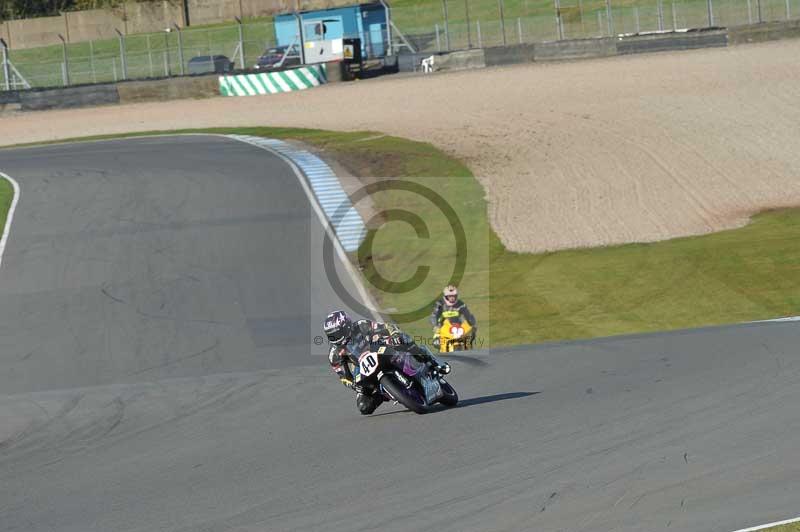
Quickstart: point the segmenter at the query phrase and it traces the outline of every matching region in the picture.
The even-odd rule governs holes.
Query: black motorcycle
[[[411,354],[393,349],[387,346],[381,346],[377,350],[363,353],[358,360],[358,374],[355,382],[364,389],[378,389],[385,399],[402,405],[418,414],[424,414],[432,411],[436,402],[451,408],[458,404],[458,396],[455,390],[433,366],[419,362]]]

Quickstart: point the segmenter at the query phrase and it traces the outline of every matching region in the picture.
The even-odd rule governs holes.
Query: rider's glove
[[[340,378],[340,382],[345,386],[351,389],[355,389],[355,386],[352,381],[346,378]]]
[[[441,340],[438,334],[435,336],[434,336],[432,344],[437,349],[439,349],[441,344]]]

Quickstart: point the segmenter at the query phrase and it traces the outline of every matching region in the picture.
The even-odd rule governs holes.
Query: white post
[[[437,51],[441,51],[441,48],[440,35],[438,22],[435,26],[436,41]]]
[[[92,74],[93,83],[97,83],[96,73],[94,61],[94,56],[93,41],[91,40],[89,41],[90,53],[90,66]]]
[[[563,40],[564,38],[563,25],[560,10],[560,0],[554,0],[555,6],[556,16],[557,34],[558,40]]]
[[[4,76],[4,80],[5,90],[7,91],[11,90],[10,73],[9,62],[8,57],[7,46],[4,40],[0,39],[0,49],[2,49],[2,63]]]
[[[747,0],[747,1],[748,23],[751,24],[753,23],[752,14],[751,4],[751,0]]]
[[[597,10],[597,15],[598,33],[601,37],[603,34],[602,13],[598,11]]]
[[[677,11],[675,2],[673,0],[672,5],[672,11],[673,27],[673,31],[677,31]]]
[[[476,21],[477,36],[478,42],[478,48],[482,48],[482,37],[481,33],[480,20]]]
[[[663,4],[663,0],[657,0],[658,23],[658,27],[659,31],[664,31],[664,19]]]
[[[517,22],[518,22],[517,26],[518,32],[518,41],[521,45],[523,41],[522,36],[522,31],[521,18],[518,17]]]
[[[163,51],[164,67],[164,73],[165,77],[169,77],[169,67],[167,51],[165,50]]]
[[[118,80],[116,62],[116,58],[114,57],[112,57],[112,62],[113,76],[114,82],[117,82]]]
[[[154,77],[154,67],[150,40],[150,36],[148,33],[146,36],[147,49],[148,53],[149,65],[150,77]]]
[[[635,33],[638,34],[640,33],[640,17],[639,13],[638,6],[634,6],[635,28]]]

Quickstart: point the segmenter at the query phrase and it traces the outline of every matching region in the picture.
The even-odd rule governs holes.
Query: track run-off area
[[[387,404],[370,417],[360,417],[350,394],[329,371],[324,346],[315,345],[322,315],[342,304],[323,274],[321,246],[324,230],[291,166],[265,150],[226,138],[200,135],[108,141],[0,151],[0,170],[17,180],[21,190],[0,274],[0,530],[118,531],[411,530],[464,531],[639,531],[672,530],[727,532],[795,516],[800,485],[800,409],[800,330],[796,322],[766,323],[475,352],[451,357],[452,381],[463,399],[459,408],[419,417]]]

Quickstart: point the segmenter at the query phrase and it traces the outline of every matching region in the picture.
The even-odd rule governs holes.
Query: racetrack
[[[454,384],[462,396],[461,408],[420,417],[384,405],[373,418],[359,417],[348,392],[336,381],[312,339],[320,317],[339,300],[325,285],[317,239],[322,231],[292,171],[280,160],[254,147],[215,137],[198,136],[102,142],[0,152],[0,170],[18,179],[23,191],[0,273],[0,530],[119,531],[405,530],[480,531],[731,530],[795,515],[800,487],[800,413],[796,407],[800,396],[800,330],[795,323],[761,324],[481,352],[452,359]]]
[[[670,53],[642,54],[585,61],[523,65],[420,76],[394,77],[332,85],[313,90],[265,96],[174,101],[0,116],[0,145],[101,134],[223,126],[281,126],[344,130],[370,130],[434,144],[467,164],[485,189],[490,224],[507,249],[517,253],[657,241],[745,226],[752,214],[769,209],[800,206],[800,146],[797,125],[800,121],[800,38],[768,43]]]

